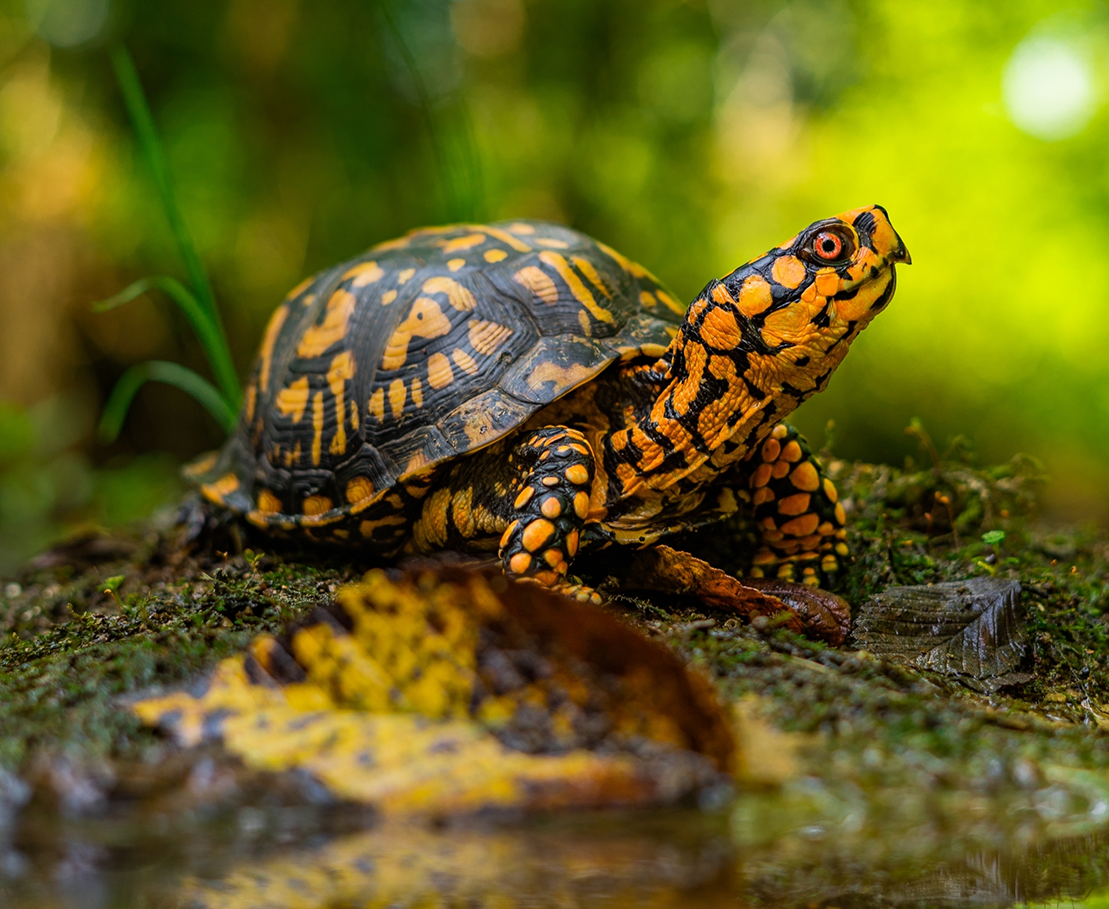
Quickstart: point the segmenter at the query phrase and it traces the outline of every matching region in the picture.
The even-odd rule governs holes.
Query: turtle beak
[[[890,256],[890,262],[899,263],[907,265],[912,265],[912,257],[898,234],[897,239],[897,247],[892,252]]]

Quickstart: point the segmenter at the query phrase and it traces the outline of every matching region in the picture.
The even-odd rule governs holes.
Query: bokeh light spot
[[[109,0],[25,0],[27,18],[37,34],[51,44],[60,47],[72,47],[88,42],[99,35],[107,22],[110,10]]]
[[[1003,75],[1003,92],[1005,107],[1012,122],[1021,130],[1035,137],[1050,141],[1068,138],[1081,132],[1089,122],[1096,108],[1096,102],[1090,65],[1078,48],[1068,42],[1055,38],[1037,36],[1027,38],[1018,44],[1006,65]]]

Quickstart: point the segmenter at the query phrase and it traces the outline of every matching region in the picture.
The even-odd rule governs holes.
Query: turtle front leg
[[[751,573],[754,577],[775,576],[783,580],[796,581],[815,586],[826,586],[836,579],[842,567],[841,560],[850,553],[846,542],[845,514],[834,485],[802,436],[792,427],[783,423],[776,426],[762,444],[747,460],[748,484],[752,494],[756,527],[764,545],[754,557]]]
[[[526,434],[509,454],[509,463],[516,471],[517,481],[512,490],[515,495],[510,511],[510,521],[501,538],[499,554],[506,574],[513,577],[533,580],[547,587],[563,589],[568,568],[578,550],[581,530],[590,509],[590,494],[595,468],[594,453],[582,433],[564,426],[551,426]]]

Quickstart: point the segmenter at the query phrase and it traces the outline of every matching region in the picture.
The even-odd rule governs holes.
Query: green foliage
[[[136,282],[118,294],[94,306],[96,311],[106,311],[126,303],[154,288],[162,290],[176,303],[194,330],[219,384],[219,390],[189,368],[169,362],[153,361],[130,368],[119,380],[107,402],[100,426],[100,437],[108,443],[117,437],[134,396],[140,387],[148,381],[158,381],[170,384],[190,394],[204,406],[228,433],[233,429],[242,394],[224,329],[209,281],[178,205],[156,128],[135,67],[125,48],[119,44],[111,52],[113,68],[139,143],[156,185],[163,210],[171,228],[192,285],[191,290],[171,277],[149,277]]]

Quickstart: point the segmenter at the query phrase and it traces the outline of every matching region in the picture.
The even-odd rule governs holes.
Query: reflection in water
[[[321,834],[324,815],[304,809],[243,809],[230,820],[183,835],[146,821],[114,826],[104,820],[75,827],[72,822],[38,834],[40,855],[24,842],[0,861],[0,903],[19,909],[60,905],[72,909],[119,907],[179,907],[303,909],[392,906],[592,906],[821,907],[1001,907],[1082,898],[1109,885],[1109,832],[1078,804],[1067,815],[1043,808],[1034,796],[988,799],[950,792],[941,798],[901,790],[866,796],[802,780],[775,792],[742,796],[728,813],[675,811],[614,814],[596,813],[529,821],[485,821],[443,826],[381,821],[354,832]]]

